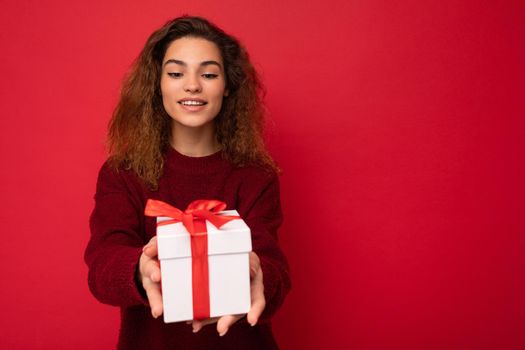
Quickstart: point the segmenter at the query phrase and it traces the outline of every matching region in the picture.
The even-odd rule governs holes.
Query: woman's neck
[[[215,132],[215,126],[213,122],[208,123],[200,127],[192,128],[194,127],[188,127],[174,121],[172,122],[171,146],[180,153],[187,156],[200,157],[210,155],[220,150],[221,146],[216,139]]]

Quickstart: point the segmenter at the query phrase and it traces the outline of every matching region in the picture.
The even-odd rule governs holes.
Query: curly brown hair
[[[120,97],[109,124],[107,140],[110,164],[117,169],[121,167],[131,169],[153,189],[158,188],[158,180],[162,174],[164,162],[163,155],[170,145],[171,131],[171,118],[164,109],[160,89],[160,80],[162,69],[162,61],[170,42],[183,37],[195,37],[205,39],[217,45],[223,58],[227,89],[230,93],[223,101],[221,110],[214,120],[217,139],[221,145],[223,157],[236,166],[256,165],[279,173],[279,169],[265,148],[263,137],[265,108],[263,102],[264,88],[255,69],[250,61],[248,53],[238,40],[202,17],[185,15],[171,20],[151,34],[140,54],[134,62],[122,85]]]

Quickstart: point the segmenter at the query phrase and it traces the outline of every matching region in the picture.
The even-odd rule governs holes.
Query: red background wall
[[[5,349],[98,349],[115,347],[119,310],[99,303],[89,294],[82,254],[88,238],[88,223],[97,172],[105,157],[103,143],[106,125],[117,99],[120,80],[151,32],[170,18],[186,12],[206,16],[244,41],[266,84],[271,123],[269,146],[284,170],[281,182],[286,221],[280,239],[292,266],[293,290],[275,320],[275,334],[284,349],[525,349],[524,224],[522,220],[524,188],[524,111],[525,73],[524,6],[522,1],[263,1],[258,2],[204,1],[188,6],[189,1],[91,2],[6,0],[0,12],[1,135],[0,220],[2,224],[1,275],[0,348]]]

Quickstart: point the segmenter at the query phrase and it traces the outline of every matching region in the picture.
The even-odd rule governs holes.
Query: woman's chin
[[[200,118],[196,116],[194,116],[190,118],[173,118],[173,127],[193,128],[195,129],[207,127],[212,124],[213,119],[205,118]]]

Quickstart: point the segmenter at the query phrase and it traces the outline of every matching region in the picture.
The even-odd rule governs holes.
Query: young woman
[[[121,307],[121,325],[118,343],[119,349],[277,349],[271,330],[270,319],[283,302],[291,286],[286,259],[278,245],[277,232],[282,220],[279,193],[278,169],[264,147],[262,136],[264,111],[261,100],[261,84],[245,50],[237,40],[203,18],[184,16],[170,21],[151,35],[123,84],[121,96],[110,123],[108,135],[109,157],[99,172],[95,197],[95,207],[90,218],[91,237],[85,252],[85,259],[89,269],[88,283],[93,294],[101,302]],[[217,199],[227,203],[227,209],[236,209],[251,229],[253,250],[250,254],[251,295],[252,305],[248,315],[229,315],[218,318],[167,324],[162,321],[162,293],[155,235],[156,219],[143,215],[147,199],[161,200],[183,210],[195,199]]]

